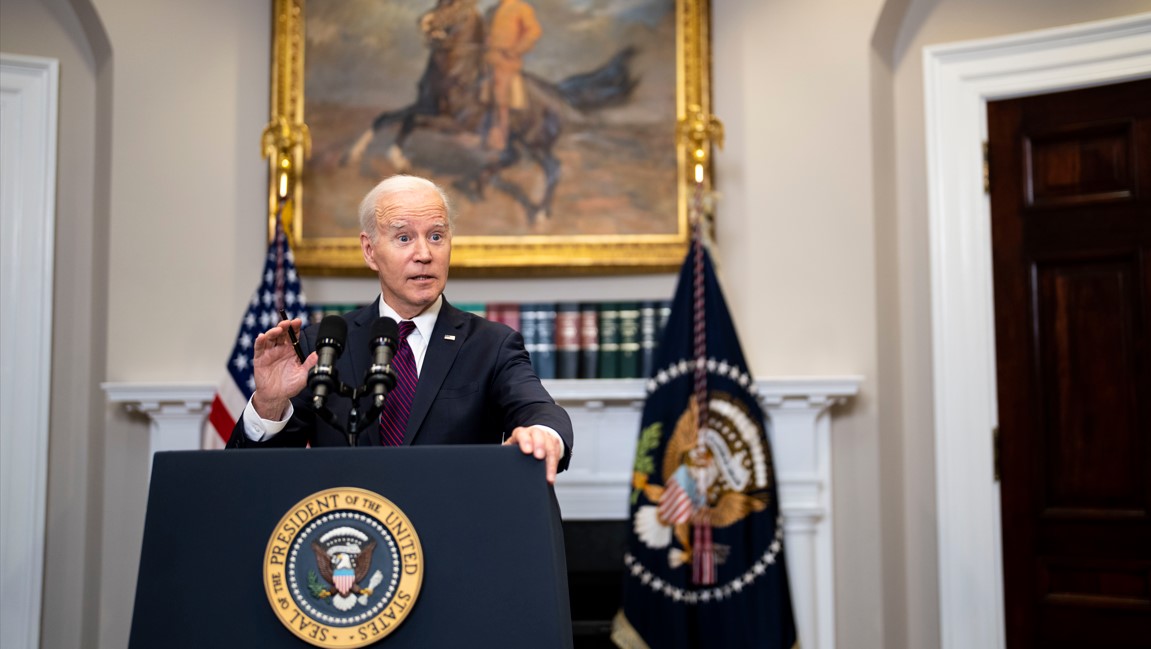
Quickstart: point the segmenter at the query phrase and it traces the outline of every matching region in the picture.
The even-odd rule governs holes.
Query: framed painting
[[[411,173],[432,179],[449,193],[454,215],[452,268],[455,275],[546,275],[667,271],[680,263],[689,243],[688,203],[693,174],[711,178],[700,134],[710,113],[708,0],[274,0],[272,115],[262,141],[270,163],[269,229],[280,209],[299,269],[306,274],[366,274],[359,246],[358,204],[371,187],[390,174]]]

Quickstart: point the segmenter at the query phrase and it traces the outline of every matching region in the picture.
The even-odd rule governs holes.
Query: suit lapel
[[[459,350],[466,340],[465,313],[451,306],[445,298],[428,344],[416,389],[405,433],[405,445],[412,444],[458,354]]]

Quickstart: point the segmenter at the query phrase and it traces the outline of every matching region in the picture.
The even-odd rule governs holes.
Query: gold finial
[[[261,139],[264,156],[268,157],[277,152],[285,153],[296,147],[301,145],[305,158],[311,155],[311,139],[309,127],[305,123],[290,124],[284,116],[278,116],[264,127]]]

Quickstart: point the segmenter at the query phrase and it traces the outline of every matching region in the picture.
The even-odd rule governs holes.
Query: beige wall
[[[263,261],[260,239],[264,222],[266,169],[260,157],[259,134],[267,121],[270,48],[270,3],[223,0],[141,2],[133,0],[94,0],[113,45],[115,57],[115,96],[109,310],[114,316],[108,344],[108,380],[216,379],[221,365],[206,349],[227,349]]]
[[[713,3],[714,106],[728,133],[728,145],[718,157],[717,184],[723,195],[718,212],[718,235],[726,290],[751,367],[759,375],[859,374],[867,377],[861,396],[837,416],[833,438],[837,631],[841,647],[884,647],[883,602],[876,594],[882,579],[876,377],[876,293],[868,42],[882,4],[878,0],[847,2],[828,0],[800,3],[725,0]]]
[[[920,51],[926,45],[1118,16],[1151,8],[1144,1],[958,0],[815,0],[810,2],[713,0],[714,108],[727,127],[727,146],[717,157],[719,259],[725,287],[751,367],[758,376],[860,374],[867,377],[861,397],[837,414],[833,443],[838,646],[872,649],[938,646],[929,291]],[[62,60],[58,255],[46,592],[53,593],[54,622],[44,627],[44,647],[121,647],[127,642],[146,487],[145,421],[104,405],[99,381],[215,381],[262,260],[265,176],[257,139],[267,117],[270,6],[266,1],[3,0],[0,49]],[[457,301],[523,298],[608,299],[670,295],[674,278],[658,277],[452,281],[448,291]],[[305,285],[313,300],[362,300],[377,289],[371,280],[324,279]]]

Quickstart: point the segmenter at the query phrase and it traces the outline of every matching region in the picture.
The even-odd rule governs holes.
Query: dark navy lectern
[[[404,513],[417,533],[423,550],[423,581],[411,610],[395,629],[371,646],[389,649],[483,647],[570,648],[573,642],[561,519],[552,488],[545,481],[543,463],[507,446],[429,446],[386,448],[158,452],[154,459],[130,640],[131,649],[230,647],[310,647],[280,622],[266,595],[263,570],[270,539],[284,515],[307,496],[332,488],[359,488],[380,494]]]

